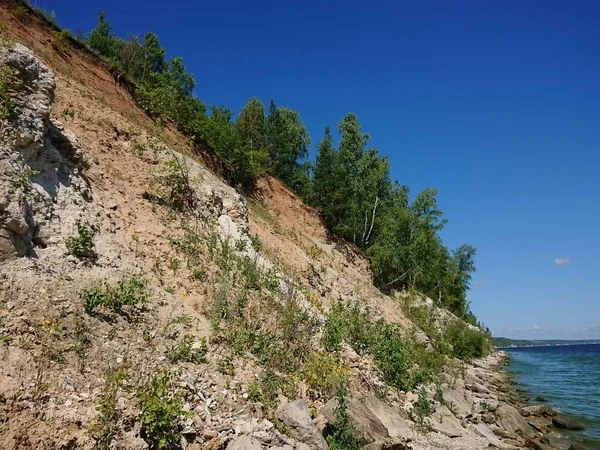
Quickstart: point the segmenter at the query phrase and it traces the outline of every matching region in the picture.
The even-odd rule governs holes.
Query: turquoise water
[[[577,443],[587,449],[600,450],[600,343],[589,345],[572,345],[507,349],[511,357],[511,364],[508,369],[515,374],[515,379],[528,394],[532,400],[539,395],[549,400],[545,403],[578,421],[586,427],[586,431],[576,432],[557,432],[552,434],[559,440],[567,440]]]

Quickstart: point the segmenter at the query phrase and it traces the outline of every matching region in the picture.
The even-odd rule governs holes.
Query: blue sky
[[[224,104],[237,112],[252,95],[299,110],[316,145],[326,124],[335,126],[346,112],[355,112],[381,154],[390,156],[393,176],[416,192],[430,186],[440,189],[439,203],[450,223],[442,235],[449,248],[468,242],[478,248],[478,268],[469,297],[474,313],[498,335],[520,338],[600,338],[600,57],[600,6],[599,2],[470,1],[376,2],[332,1],[208,2],[139,0],[86,2],[37,0],[37,5],[55,11],[60,24],[74,31],[94,28],[98,9],[104,9],[117,34],[126,36],[151,30],[157,33],[170,56],[181,56],[197,82],[196,94],[208,104]]]

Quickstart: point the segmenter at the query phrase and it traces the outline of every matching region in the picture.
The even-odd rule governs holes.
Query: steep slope
[[[157,126],[138,108],[128,91],[115,82],[108,67],[92,55],[74,47],[25,10],[17,15],[3,3],[0,12],[4,36],[0,64],[9,88],[11,115],[1,123],[0,151],[3,173],[0,183],[0,359],[0,448],[157,448],[161,442],[189,448],[328,448],[322,434],[335,425],[335,385],[344,378],[350,391],[349,417],[364,442],[379,441],[373,448],[403,448],[410,439],[414,448],[481,448],[494,440],[489,428],[477,431],[469,423],[482,420],[495,426],[494,408],[509,397],[504,380],[493,371],[503,358],[495,355],[471,368],[444,356],[446,372],[436,380],[453,400],[440,401],[436,384],[424,383],[425,402],[437,408],[436,415],[427,420],[415,412],[421,390],[411,385],[404,390],[390,385],[383,363],[414,376],[426,365],[428,337],[403,314],[397,299],[384,295],[372,286],[368,261],[352,246],[329,235],[316,210],[308,207],[275,178],[260,178],[253,198],[246,199],[206,168],[215,160],[201,156],[177,130]],[[336,328],[332,325],[340,299],[360,306],[355,321]],[[337,338],[347,332],[348,324],[379,352]],[[519,445],[524,427],[512,428],[507,443]],[[390,339],[372,342],[375,329]],[[461,403],[455,416],[445,407]],[[431,427],[439,432],[425,436],[421,432]]]
[[[358,301],[370,307],[376,316],[408,326],[412,325],[401,312],[396,301],[377,290],[372,284],[369,261],[358,250],[346,242],[330,235],[316,210],[306,205],[280,181],[272,177],[265,177],[258,180],[255,192],[255,196],[258,202],[250,202],[250,220],[251,230],[259,235],[264,244],[266,254],[281,264],[289,272],[300,277],[313,288],[322,295],[327,307],[340,298]],[[426,341],[426,336],[421,337]]]

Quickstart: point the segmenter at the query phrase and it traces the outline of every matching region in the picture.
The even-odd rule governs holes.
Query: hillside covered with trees
[[[362,249],[371,259],[375,284],[384,291],[396,289],[414,289],[434,298],[438,306],[447,308],[459,316],[474,324],[476,320],[470,311],[466,296],[475,267],[475,248],[467,244],[451,251],[444,245],[439,234],[447,222],[437,204],[435,189],[427,189],[411,198],[409,188],[391,177],[389,160],[369,145],[370,137],[361,127],[358,117],[352,113],[346,114],[337,126],[340,141],[336,142],[330,125],[325,126],[323,139],[317,144],[315,161],[308,161],[311,140],[299,113],[272,100],[267,108],[259,98],[251,98],[237,115],[225,106],[207,106],[193,94],[195,83],[193,75],[187,71],[180,57],[168,58],[156,35],[148,31],[142,39],[135,37],[125,40],[114,35],[105,14],[100,11],[98,25],[84,38],[86,44],[111,64],[119,80],[126,80],[134,86],[136,100],[156,121],[171,121],[199,145],[213,149],[232,170],[231,183],[250,192],[255,178],[268,173],[280,178],[307,203],[319,209],[332,232]]]

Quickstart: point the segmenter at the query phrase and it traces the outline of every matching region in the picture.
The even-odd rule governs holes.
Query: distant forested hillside
[[[498,348],[524,347],[539,346],[569,345],[585,344],[600,343],[600,339],[584,340],[515,340],[508,338],[503,337],[494,338],[494,345]]]

